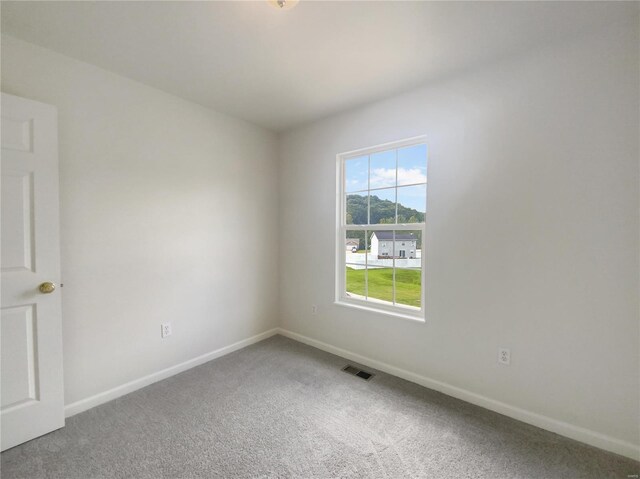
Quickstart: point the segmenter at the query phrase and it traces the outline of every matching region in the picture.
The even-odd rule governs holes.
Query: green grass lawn
[[[416,307],[420,307],[421,286],[421,274],[420,270],[412,270],[396,269],[396,302],[402,304],[408,305]],[[393,298],[393,268],[368,269],[368,296],[372,298],[383,300],[391,302]],[[346,267],[346,288],[347,292],[365,296],[365,270],[357,270]]]

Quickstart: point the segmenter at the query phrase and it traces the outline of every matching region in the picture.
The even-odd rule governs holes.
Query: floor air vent
[[[348,373],[359,377],[365,380],[370,380],[375,375],[372,373],[370,373],[353,366],[349,365],[348,365],[341,369],[343,371]]]

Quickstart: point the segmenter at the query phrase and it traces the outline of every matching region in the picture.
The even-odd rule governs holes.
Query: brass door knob
[[[50,282],[43,282],[39,287],[39,291],[44,294],[49,294],[53,292],[55,290],[56,286],[54,283]]]

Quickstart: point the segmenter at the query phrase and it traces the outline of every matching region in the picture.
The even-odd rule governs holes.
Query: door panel
[[[35,343],[35,305],[26,305],[13,308],[2,308],[0,321],[2,340],[2,364],[1,369],[2,379],[2,387],[1,408],[5,411],[30,401],[38,401],[37,386],[39,382],[35,366],[37,361]]]
[[[31,225],[33,221],[32,192],[32,176],[31,172],[12,174],[8,169],[2,173],[1,188],[2,204],[11,206],[2,210],[2,229],[1,268],[2,272],[9,271],[23,270],[34,271],[33,250],[32,246],[34,242]]]
[[[0,316],[0,355],[1,365],[0,390],[1,450],[6,449],[64,426],[64,410],[62,364],[62,338],[60,277],[57,133],[57,115],[55,107],[2,93],[1,149],[1,244],[0,267],[2,278]],[[44,282],[53,282],[58,286],[51,294],[42,294],[38,286]]]

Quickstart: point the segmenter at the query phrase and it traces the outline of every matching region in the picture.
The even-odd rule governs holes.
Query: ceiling
[[[276,131],[280,131],[407,90],[443,76],[611,23],[638,11],[637,3],[597,2],[330,2],[303,0],[292,10],[278,11],[265,1],[185,2],[128,1],[124,2],[22,2],[2,1],[2,32],[93,64],[201,104]]]

